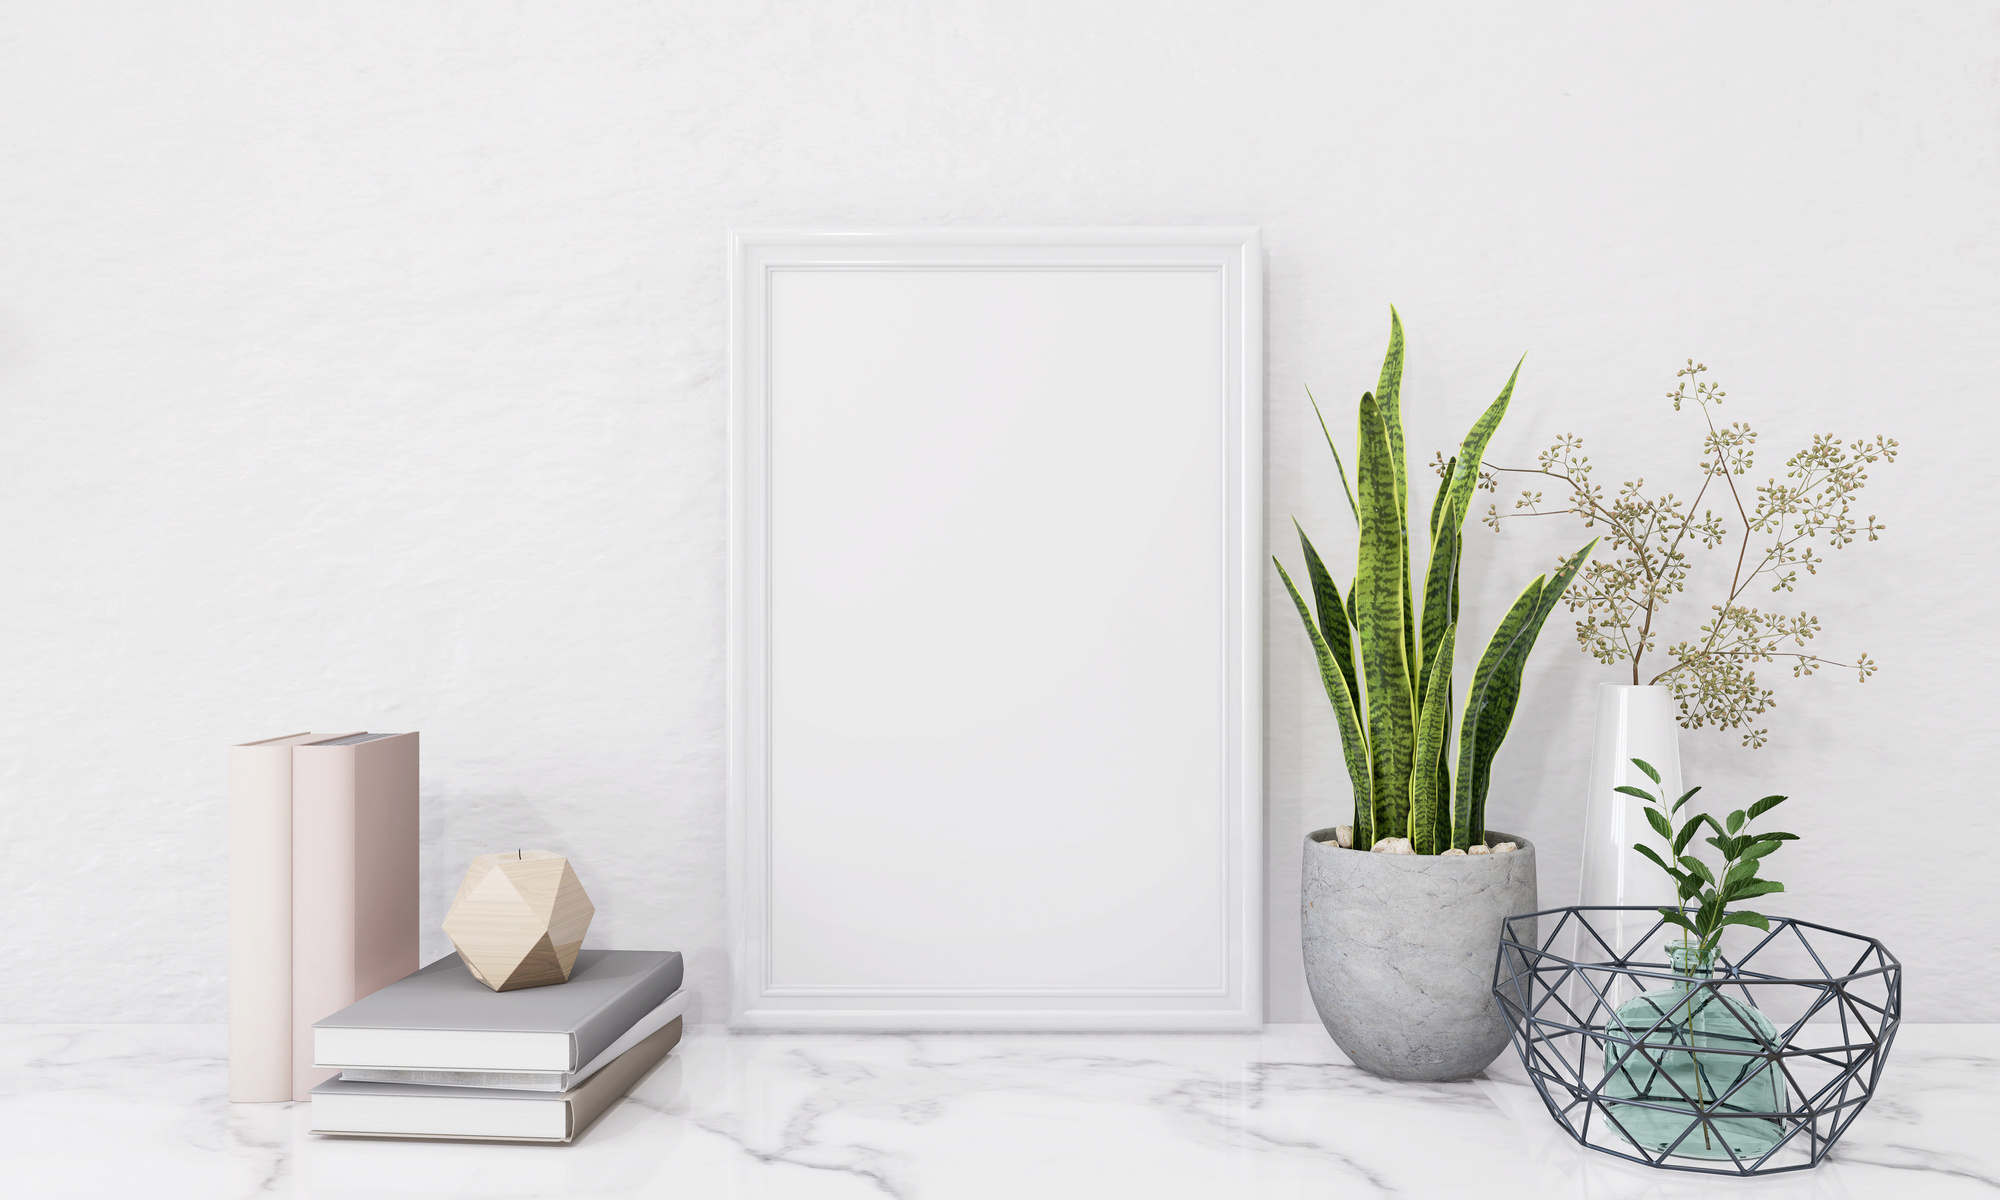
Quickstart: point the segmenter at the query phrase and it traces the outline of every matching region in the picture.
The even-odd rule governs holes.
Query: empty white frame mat
[[[741,1029],[1251,1029],[1262,1021],[1261,739],[1262,453],[1260,247],[1255,229],[1158,229],[737,232],[730,237],[732,396],[730,687],[731,1022]]]

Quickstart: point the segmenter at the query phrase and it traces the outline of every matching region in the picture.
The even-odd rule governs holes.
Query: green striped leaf
[[[1451,802],[1449,791],[1440,794],[1438,764],[1442,756],[1450,718],[1446,700],[1448,688],[1442,686],[1434,689],[1420,716],[1416,739],[1416,760],[1419,765],[1413,776],[1410,805],[1409,834],[1416,854],[1437,854],[1448,846],[1440,844],[1441,807],[1448,809]],[[1455,628],[1447,628],[1440,639],[1434,661],[1427,665],[1428,670],[1449,672]]]
[[[1374,397],[1365,393],[1360,402],[1358,492],[1360,508],[1360,541],[1354,590],[1373,784],[1375,826],[1379,831],[1406,827],[1416,724],[1410,654],[1408,563],[1388,431]]]
[[[1274,556],[1274,562],[1293,601],[1313,646],[1320,668],[1323,686],[1334,708],[1353,792],[1355,839],[1358,846],[1372,846],[1374,839],[1374,803],[1367,735],[1349,689],[1349,684],[1304,599],[1281,563]]]
[[[1425,577],[1418,659],[1422,669],[1417,681],[1416,702],[1420,711],[1427,697],[1433,676],[1436,645],[1446,630],[1453,627],[1453,603],[1457,587],[1462,536],[1453,528],[1433,536],[1431,556]],[[1451,502],[1448,498],[1440,513],[1446,525],[1451,526]],[[1443,665],[1444,678],[1448,683],[1453,665],[1447,660]]]
[[[1331,576],[1317,551],[1295,520],[1295,525],[1305,557],[1320,630],[1338,665],[1357,710],[1361,701],[1353,660],[1353,636],[1346,607]]]
[[[1400,414],[1400,385],[1405,353],[1405,341],[1399,315],[1392,305],[1390,338],[1374,395],[1388,439],[1389,461],[1393,471],[1399,548],[1404,565],[1403,628],[1405,642],[1404,655],[1414,689],[1418,667],[1429,659],[1418,647],[1416,614],[1410,588],[1414,581],[1411,577],[1408,514],[1409,492],[1404,428]]]
[[[1441,672],[1433,681],[1434,687],[1443,692],[1443,713],[1442,724],[1447,734],[1440,742],[1438,755],[1434,764],[1437,781],[1435,787],[1439,799],[1434,841],[1440,852],[1452,845],[1454,825],[1452,803],[1453,794],[1451,764],[1452,750],[1449,732],[1453,726],[1454,694],[1449,658]]]
[[[1412,692],[1414,712],[1414,704],[1417,668],[1423,662],[1416,642],[1417,624],[1411,591],[1412,573],[1409,563],[1407,528],[1400,540],[1399,548],[1404,562],[1402,597],[1402,625],[1404,640],[1404,659],[1407,669],[1411,672],[1408,682]]]
[[[1455,456],[1447,461],[1439,487],[1434,497],[1428,528],[1432,536],[1434,543],[1439,524],[1439,519],[1445,508],[1447,499],[1455,473],[1458,460]]]
[[[1520,371],[1521,361],[1517,365],[1499,396],[1475,422],[1462,441],[1457,460],[1461,468],[1451,481],[1451,498],[1456,507],[1456,514],[1460,527],[1472,505],[1485,450],[1505,414]]]
[[[1358,524],[1359,515],[1353,492],[1349,484],[1343,464],[1322,412],[1308,387],[1308,396],[1313,408],[1334,461],[1343,490],[1350,506],[1350,510]]]
[[[1506,688],[1505,662],[1520,633],[1539,603],[1546,579],[1538,576],[1514,602],[1496,629],[1476,667],[1461,726],[1459,739],[1453,840],[1455,848],[1466,849],[1483,838],[1483,787],[1486,781],[1481,768],[1482,760],[1488,772],[1497,743],[1483,747],[1480,741],[1481,722],[1489,705],[1499,703]]]
[[[1407,513],[1408,488],[1405,473],[1406,458],[1403,426],[1400,415],[1400,385],[1405,353],[1405,338],[1399,315],[1392,304],[1390,339],[1374,394],[1383,421],[1389,432],[1389,441],[1394,469],[1399,512]]]
[[[1553,577],[1535,579],[1509,610],[1480,660],[1461,727],[1454,838],[1467,838],[1467,845],[1484,836],[1484,811],[1493,760],[1508,731],[1518,702],[1523,669],[1543,624],[1596,544],[1594,539],[1561,565]]]

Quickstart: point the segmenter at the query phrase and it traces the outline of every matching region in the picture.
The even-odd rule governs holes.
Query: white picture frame
[[[741,1029],[960,1030],[1248,1030],[1263,1016],[1262,651],[1262,289],[1257,229],[1177,227],[1132,229],[733,231],[729,238],[731,397],[728,812],[732,1026]]]

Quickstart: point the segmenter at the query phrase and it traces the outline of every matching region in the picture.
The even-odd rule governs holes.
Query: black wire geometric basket
[[[1681,932],[1659,921],[1629,945],[1612,945],[1600,931],[1656,909],[1571,906],[1510,918],[1503,926],[1494,987],[1521,1061],[1556,1121],[1582,1145],[1656,1168],[1743,1177],[1816,1167],[1872,1096],[1900,1021],[1901,967],[1876,939],[1797,920],[1772,917],[1769,933],[1734,926],[1750,935],[1704,969],[1673,944]]]

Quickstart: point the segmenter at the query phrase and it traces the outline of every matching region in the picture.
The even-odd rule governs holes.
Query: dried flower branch
[[[1537,468],[1482,467],[1480,487],[1497,491],[1497,472],[1545,476],[1567,490],[1568,507],[1544,508],[1543,492],[1525,488],[1509,514],[1491,505],[1485,522],[1494,528],[1510,517],[1574,514],[1590,529],[1603,524],[1613,557],[1588,563],[1567,594],[1581,648],[1607,666],[1629,661],[1633,684],[1642,682],[1641,661],[1658,647],[1657,618],[1675,595],[1686,591],[1693,547],[1715,550],[1741,535],[1727,592],[1695,634],[1663,649],[1669,664],[1646,682],[1672,687],[1685,728],[1742,729],[1745,746],[1764,746],[1769,730],[1750,726],[1776,703],[1773,692],[1758,682],[1753,664],[1789,659],[1795,676],[1808,676],[1824,666],[1852,669],[1864,682],[1878,667],[1864,652],[1850,662],[1836,662],[1801,649],[1821,632],[1817,616],[1763,610],[1742,601],[1753,585],[1764,584],[1773,592],[1794,592],[1801,572],[1816,574],[1825,561],[1815,542],[1839,550],[1864,537],[1875,542],[1884,528],[1873,515],[1858,520],[1852,508],[1868,478],[1866,466],[1895,460],[1899,443],[1886,437],[1846,442],[1824,434],[1787,460],[1784,479],[1772,478],[1746,496],[1737,481],[1753,469],[1757,434],[1746,423],[1717,424],[1716,411],[1727,393],[1699,377],[1707,368],[1689,359],[1669,397],[1676,411],[1694,400],[1708,425],[1700,459],[1701,483],[1693,499],[1684,503],[1673,493],[1647,494],[1644,478],[1628,480],[1609,496],[1591,477],[1592,467],[1579,438],[1566,434],[1539,455]],[[1717,483],[1729,494],[1723,515],[1701,506]]]

